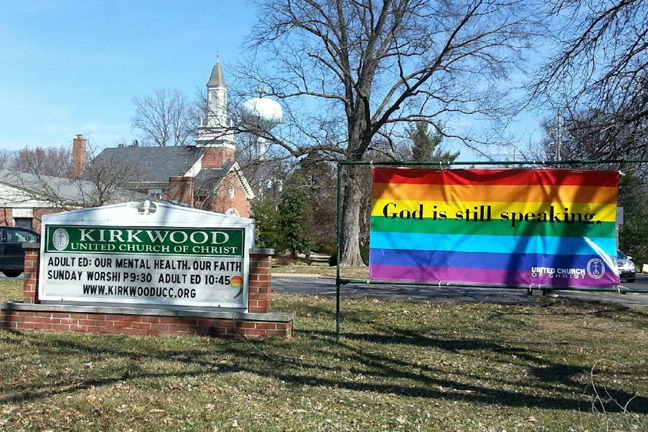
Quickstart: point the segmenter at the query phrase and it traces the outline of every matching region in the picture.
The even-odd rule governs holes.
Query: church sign
[[[249,253],[253,240],[253,220],[238,218],[158,203],[158,214],[141,214],[132,203],[46,216],[43,222],[43,235],[39,284],[39,297],[43,302],[120,303],[246,309],[247,304]],[[110,217],[119,206],[130,206],[121,210],[123,214]],[[120,219],[127,219],[123,223],[114,223]],[[125,217],[130,211],[132,217]]]

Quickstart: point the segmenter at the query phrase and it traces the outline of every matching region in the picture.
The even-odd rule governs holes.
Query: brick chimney
[[[213,168],[219,168],[224,165],[227,160],[235,161],[235,157],[236,151],[233,149],[225,147],[204,147],[204,156],[202,160],[201,166],[206,169]]]
[[[86,139],[81,135],[79,133],[73,141],[72,160],[71,174],[73,178],[77,178],[81,176],[85,173],[86,169],[86,161],[87,157],[86,144]]]
[[[192,208],[194,204],[194,184],[195,180],[194,177],[174,176],[169,178],[169,184],[165,199],[175,201],[187,204]]]

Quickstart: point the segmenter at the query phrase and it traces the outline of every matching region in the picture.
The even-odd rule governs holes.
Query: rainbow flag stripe
[[[586,171],[551,169],[488,169],[430,170],[399,168],[373,170],[373,181],[370,244],[370,276],[372,280],[533,287],[602,287],[618,285],[615,224],[619,174],[612,171]]]

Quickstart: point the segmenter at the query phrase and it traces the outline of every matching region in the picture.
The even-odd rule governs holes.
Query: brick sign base
[[[39,253],[38,245],[25,245],[24,301],[0,304],[0,325],[5,328],[19,330],[79,332],[114,334],[170,336],[204,335],[238,339],[271,336],[285,338],[291,338],[293,334],[294,313],[271,313],[271,262],[272,250],[254,249],[250,255],[250,280],[248,313],[227,312],[187,309],[166,309],[150,307],[41,304],[37,297]]]

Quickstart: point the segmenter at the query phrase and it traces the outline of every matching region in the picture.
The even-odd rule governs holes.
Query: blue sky
[[[218,51],[227,75],[227,65],[236,63],[243,41],[255,22],[255,7],[248,0],[138,0],[134,1],[116,0],[0,0],[0,148],[14,150],[27,146],[69,146],[76,133],[87,135],[92,145],[101,148],[137,138],[137,132],[131,129],[132,98],[164,88],[178,89],[193,97],[197,87],[206,84]],[[511,129],[521,141],[528,141],[531,133],[538,133],[537,121],[531,115],[525,115]],[[470,152],[464,151],[461,159],[472,158]]]
[[[156,0],[138,1],[0,0],[0,148],[13,150],[27,146],[53,146],[70,145],[76,133],[88,134],[94,146],[111,146],[122,140],[129,142],[137,136],[129,124],[133,110],[132,96],[148,94],[159,88],[178,88],[193,97],[197,86],[206,84],[218,51],[224,65],[235,60],[241,44],[253,25],[255,14],[253,5],[243,0],[198,0],[184,1]]]

